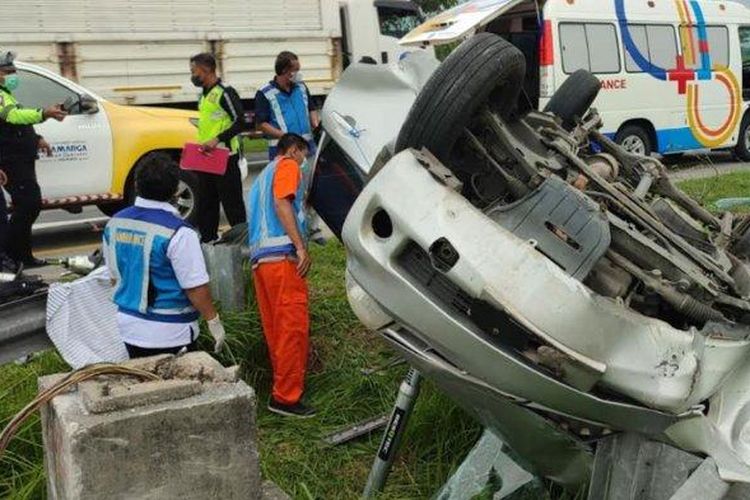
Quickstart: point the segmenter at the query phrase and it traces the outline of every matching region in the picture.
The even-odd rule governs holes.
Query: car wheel
[[[445,59],[426,83],[412,106],[399,134],[396,144],[396,152],[409,148],[421,149],[425,147],[440,160],[449,164],[450,154],[456,142],[484,106],[489,106],[491,110],[505,118],[513,114],[520,93],[525,72],[525,58],[519,50],[501,37],[490,33],[481,33],[465,41]]]
[[[597,96],[601,88],[601,81],[589,72],[585,70],[579,70],[568,77],[552,97],[543,110],[561,118],[564,129],[571,130],[576,126],[577,119],[583,118]]]
[[[734,153],[737,158],[743,161],[750,161],[750,115],[745,115],[741,123],[739,136],[737,144],[734,149]]]
[[[619,130],[615,137],[615,142],[625,149],[627,152],[644,156],[650,156],[653,150],[652,142],[649,133],[643,127],[636,125],[627,125]]]
[[[187,171],[181,170],[180,180],[177,193],[172,204],[179,212],[180,216],[189,223],[193,225],[197,223],[198,205],[198,193],[199,185],[198,180],[195,174]]]

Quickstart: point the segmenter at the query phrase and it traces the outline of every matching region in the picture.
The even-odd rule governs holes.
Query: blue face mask
[[[18,88],[20,82],[18,75],[14,74],[9,74],[4,77],[4,86],[7,90],[12,91]]]

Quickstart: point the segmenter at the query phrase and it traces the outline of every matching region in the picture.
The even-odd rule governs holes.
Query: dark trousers
[[[246,222],[246,212],[243,197],[241,176],[238,163],[240,154],[230,156],[225,174],[221,176],[199,172],[197,174],[199,181],[199,197],[197,206],[198,210],[197,220],[202,242],[209,242],[218,238],[219,216],[219,207],[221,203],[229,223],[232,226]]]
[[[9,256],[18,261],[29,261],[32,257],[32,251],[31,230],[33,225],[40,213],[42,200],[40,187],[37,181],[35,169],[35,157],[29,158],[9,158],[3,161],[2,168],[8,176],[8,183],[5,188],[10,195],[13,205],[13,210],[11,214],[7,232],[6,250]]]
[[[0,187],[0,258],[7,252],[7,247],[6,249],[9,227],[8,220],[7,203],[5,198],[4,191]]]
[[[176,354],[185,347],[186,347],[189,352],[195,351],[196,345],[195,341],[185,346],[180,346],[168,348],[145,348],[125,343],[125,346],[131,359],[149,357],[164,354]]]

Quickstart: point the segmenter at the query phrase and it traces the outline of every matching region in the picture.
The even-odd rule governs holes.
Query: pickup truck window
[[[56,104],[63,104],[70,96],[78,100],[77,94],[68,88],[50,79],[36,73],[24,70],[18,70],[20,85],[14,93],[19,102],[25,107],[30,108],[45,107]],[[81,111],[76,109],[72,109],[73,114]]]

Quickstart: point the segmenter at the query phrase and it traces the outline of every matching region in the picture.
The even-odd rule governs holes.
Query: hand
[[[306,277],[312,265],[312,261],[310,256],[305,248],[299,248],[296,250],[298,261],[297,266],[297,270],[299,274],[302,278]]]
[[[50,145],[44,138],[40,138],[38,144],[38,149],[46,154],[46,156],[51,157],[53,153],[52,154],[52,149]]]
[[[6,185],[8,181],[7,174],[2,170],[0,170],[0,187],[4,186]]]
[[[203,147],[207,150],[211,151],[210,150],[214,149],[218,146],[219,142],[218,138],[215,138],[203,144]]]
[[[43,118],[45,119],[52,118],[58,121],[62,121],[68,114],[67,112],[62,109],[61,105],[57,104],[58,105],[49,106],[43,110]]]
[[[214,353],[219,353],[225,345],[225,336],[226,338],[225,330],[218,314],[212,319],[207,321],[209,331],[215,342],[214,349]]]

